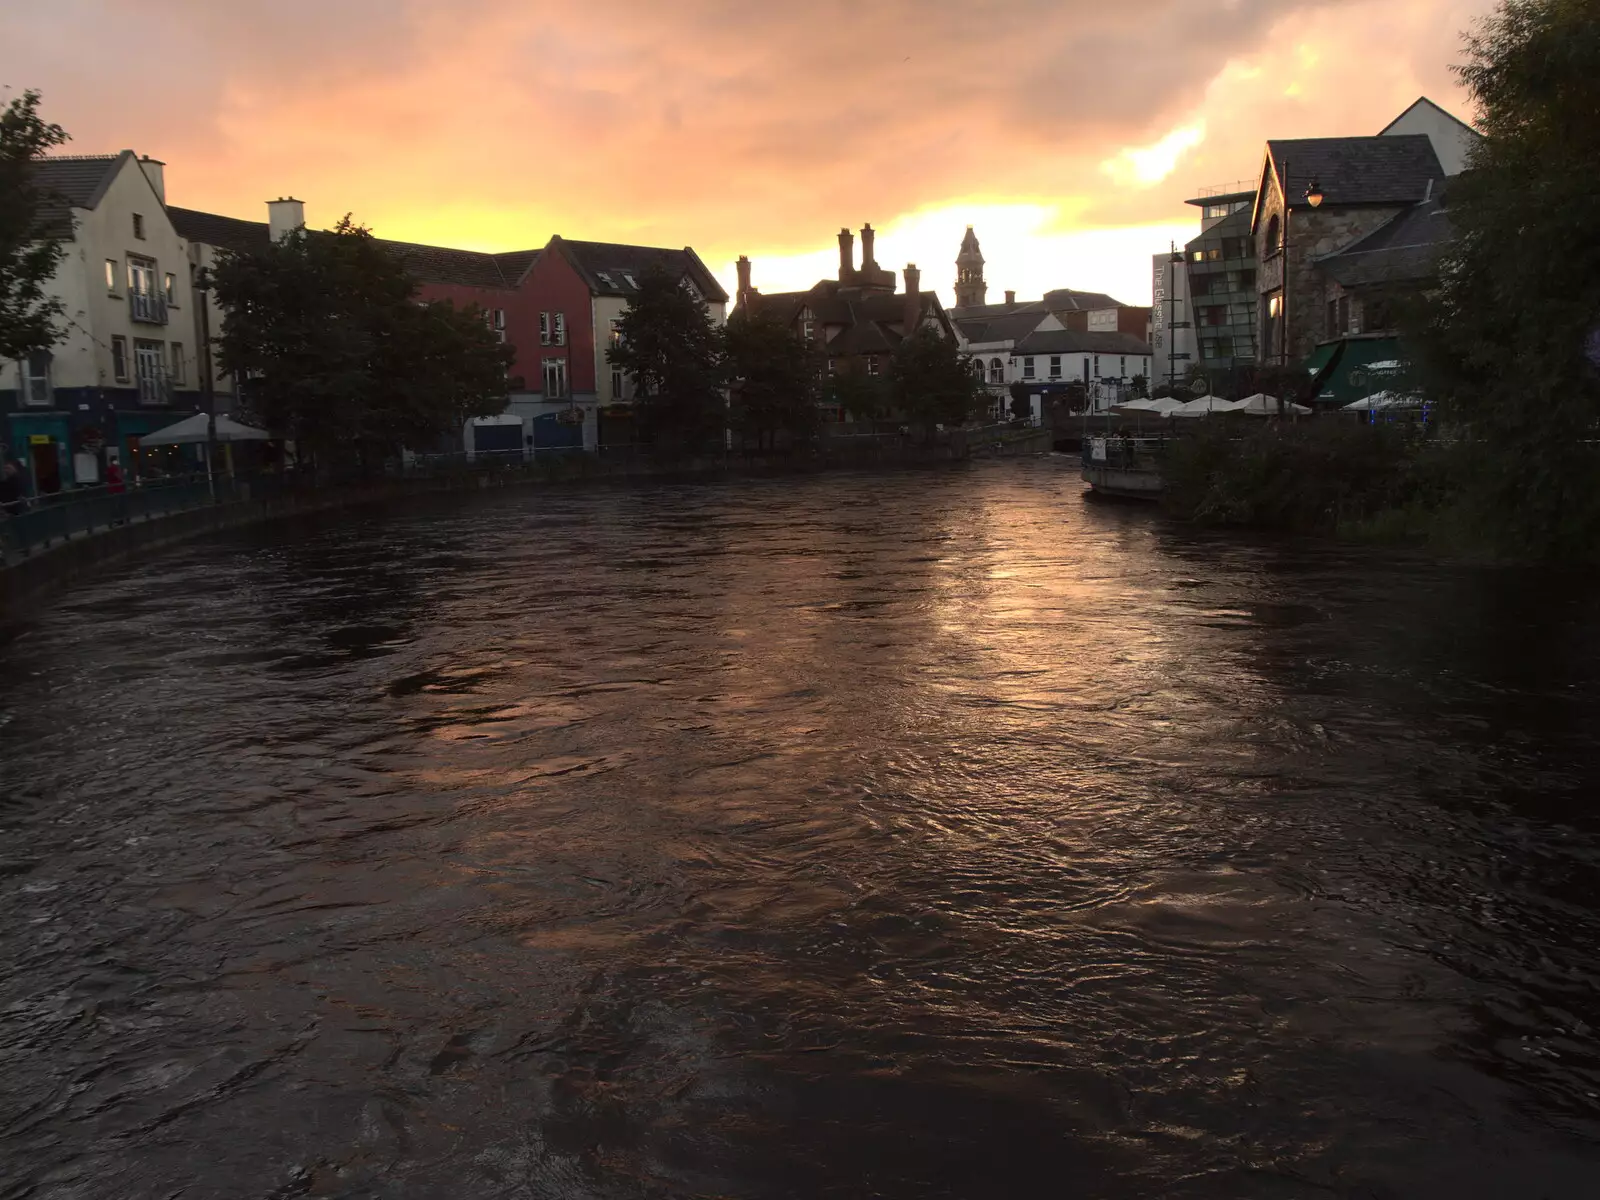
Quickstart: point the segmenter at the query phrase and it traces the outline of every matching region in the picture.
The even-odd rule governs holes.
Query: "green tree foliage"
[[[69,137],[58,125],[45,123],[38,115],[39,92],[27,91],[0,110],[0,360],[22,359],[55,343],[60,335],[56,322],[64,310],[59,298],[47,296],[45,290],[65,252],[64,239],[72,230],[51,220],[49,200],[33,183],[34,162]],[[63,209],[61,221],[69,220]]]
[[[731,415],[734,427],[747,436],[754,435],[758,444],[773,444],[780,433],[801,439],[814,433],[819,423],[820,378],[821,358],[816,349],[775,318],[741,313],[728,323],[726,330],[727,370],[732,382],[733,407]]]
[[[498,342],[478,309],[456,310],[450,302],[416,302],[416,287],[401,262],[347,215],[332,233],[299,231],[260,251],[224,255],[215,270],[214,289],[225,315],[219,355],[222,369],[245,380],[243,400],[251,416],[324,464],[372,464],[405,448],[430,448],[469,418],[503,412],[512,348]]]
[[[869,375],[864,371],[845,366],[830,375],[826,383],[825,392],[829,403],[844,410],[854,420],[860,422],[878,421],[888,416],[891,404],[889,388],[883,377]]]
[[[652,266],[640,276],[640,289],[619,321],[620,342],[608,351],[609,361],[633,378],[641,433],[649,441],[693,449],[720,438],[727,415],[721,390],[726,378],[725,339],[703,304],[680,279],[661,266]]]
[[[890,367],[890,388],[894,406],[912,422],[927,429],[937,425],[960,425],[983,406],[986,396],[967,357],[954,342],[923,325],[897,345]]]
[[[1600,462],[1595,443],[1600,407],[1600,207],[1595,195],[1600,172],[1600,26],[1592,0],[1508,0],[1468,38],[1468,62],[1457,70],[1479,106],[1484,141],[1475,149],[1466,172],[1451,182],[1446,201],[1456,237],[1415,341],[1423,385],[1461,434],[1471,463],[1463,503],[1506,545],[1546,558],[1593,558],[1600,549]]]

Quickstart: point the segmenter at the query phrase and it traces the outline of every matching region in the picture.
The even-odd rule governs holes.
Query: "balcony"
[[[130,318],[133,322],[165,326],[168,322],[168,308],[165,298],[159,294],[131,291],[128,296]]]
[[[137,380],[140,405],[147,406],[170,406],[173,400],[173,389],[171,375],[164,370],[142,370]]]

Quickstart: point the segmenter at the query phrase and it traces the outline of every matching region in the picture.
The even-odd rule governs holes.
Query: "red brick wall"
[[[593,393],[598,389],[595,374],[595,332],[592,326],[591,296],[587,285],[558,250],[551,248],[541,255],[522,283],[515,300],[519,328],[525,325],[528,331],[526,338],[518,341],[518,363],[513,372],[523,375],[530,390],[543,390],[543,359],[566,357],[569,386],[574,393]],[[567,337],[566,346],[542,346],[539,341],[538,320],[540,311],[555,313],[565,313]]]

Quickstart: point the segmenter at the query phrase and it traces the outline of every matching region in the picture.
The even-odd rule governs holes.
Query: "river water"
[[[1198,535],[1143,509],[1086,500],[1070,461],[1049,459],[910,473],[508,493],[196,541],[82,588],[0,645],[0,1197],[1272,1197],[1574,1197],[1600,1194],[1600,605],[1583,581],[1450,566],[1325,543]]]

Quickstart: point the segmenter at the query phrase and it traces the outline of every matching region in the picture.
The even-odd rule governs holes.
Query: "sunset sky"
[[[1149,255],[1196,233],[1198,212],[1181,202],[1200,188],[1255,175],[1264,138],[1372,134],[1423,93],[1466,120],[1473,116],[1451,74],[1465,28],[1492,8],[1492,0],[818,0],[802,5],[726,0],[619,0],[579,5],[530,0],[232,0],[28,0],[0,7],[0,86],[42,90],[46,115],[73,134],[72,154],[134,149],[166,161],[169,203],[262,220],[265,199],[288,193],[305,200],[311,225],[330,225],[347,210],[386,237],[498,251],[542,245],[551,236],[694,247],[732,291],[733,258],[749,253],[764,291],[804,287],[835,270],[837,229],[873,222],[882,266],[916,263],[949,304],[960,234],[974,224],[985,252],[991,301],[1063,286],[1108,291],[1131,303],[1149,303]]]

